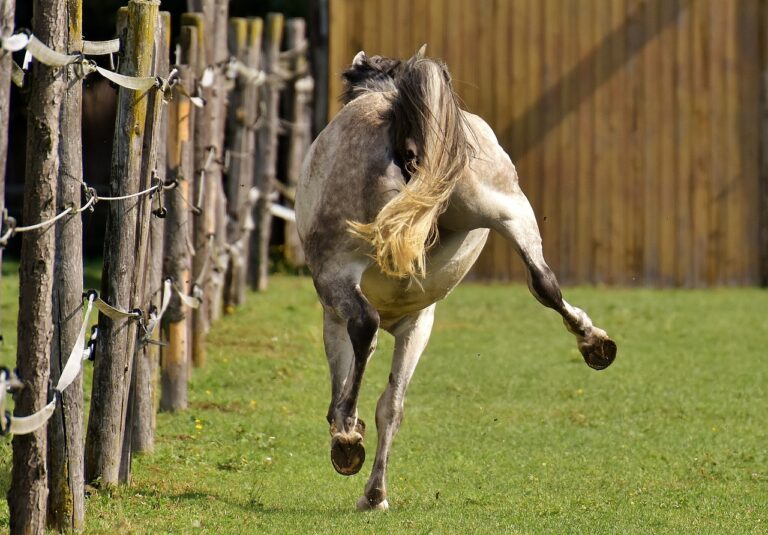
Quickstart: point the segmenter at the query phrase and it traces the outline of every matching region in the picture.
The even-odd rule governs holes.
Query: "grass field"
[[[577,288],[565,290],[569,301],[583,308],[618,341],[620,354],[612,367],[601,373],[588,369],[556,314],[538,305],[523,286],[464,285],[438,307],[435,331],[409,390],[405,421],[395,443],[390,466],[390,512],[383,514],[353,512],[373,459],[373,433],[367,438],[369,459],[361,474],[347,479],[336,474],[329,463],[329,435],[325,420],[329,391],[321,331],[321,311],[308,278],[274,277],[269,293],[248,296],[248,304],[216,325],[209,336],[209,365],[193,374],[188,412],[158,416],[157,451],[135,460],[132,487],[93,493],[87,502],[88,533],[767,533],[768,523],[768,292],[761,290],[668,291]],[[367,372],[360,404],[360,416],[372,424],[375,402],[387,379],[392,341],[384,334]],[[15,281],[3,277],[1,362],[14,362]],[[0,445],[0,485],[6,494],[10,469],[10,439]],[[2,502],[0,524],[7,526],[7,506]]]

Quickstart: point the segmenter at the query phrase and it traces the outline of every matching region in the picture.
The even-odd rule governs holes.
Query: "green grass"
[[[538,305],[524,287],[464,285],[438,307],[435,331],[409,390],[405,421],[395,443],[390,465],[390,513],[355,514],[353,504],[362,491],[373,456],[373,431],[367,440],[369,459],[360,475],[348,478],[336,475],[329,462],[329,435],[324,417],[330,392],[322,344],[321,313],[309,279],[277,276],[265,295],[249,294],[247,305],[217,324],[208,336],[209,366],[193,373],[189,411],[158,415],[157,452],[134,460],[132,487],[93,493],[87,503],[88,533],[618,533],[766,533],[768,521],[768,291],[754,289],[671,291],[574,288],[565,291],[568,301],[582,307],[619,342],[619,355],[611,369],[593,372],[584,363],[556,314]],[[372,424],[376,399],[386,382],[393,341],[384,334],[367,371],[360,406],[361,417]],[[13,361],[8,324],[13,280],[3,278],[2,319],[6,339],[1,361]],[[11,445],[7,438],[0,452],[0,483],[7,492]],[[0,509],[0,522],[7,525],[7,507]]]

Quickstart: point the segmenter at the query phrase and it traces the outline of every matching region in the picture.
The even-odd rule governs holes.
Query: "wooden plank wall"
[[[764,0],[330,0],[330,115],[339,110],[340,74],[358,50],[394,57],[409,57],[423,43],[428,43],[428,55],[445,59],[467,109],[484,117],[516,164],[521,183],[538,216],[546,257],[562,282],[686,287],[759,284],[761,275],[760,227],[767,222],[760,209],[766,186],[761,184],[761,72],[766,18]],[[499,236],[492,237],[474,272],[482,279],[522,280],[521,264],[512,249]]]

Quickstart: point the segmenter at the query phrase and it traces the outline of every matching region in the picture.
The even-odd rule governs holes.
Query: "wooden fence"
[[[18,333],[17,371],[0,370],[0,434],[14,434],[12,481],[8,495],[11,533],[43,533],[47,523],[60,532],[84,528],[84,483],[102,487],[130,483],[132,455],[154,450],[155,410],[184,410],[191,366],[205,363],[205,336],[213,320],[241,304],[249,270],[266,273],[272,213],[291,219],[292,210],[275,204],[279,189],[290,204],[293,176],[282,186],[276,175],[279,130],[289,131],[291,157],[299,161],[309,144],[311,78],[306,64],[307,51],[304,20],[288,20],[291,49],[281,52],[284,16],[272,12],[265,19],[228,18],[228,0],[190,0],[181,21],[175,64],[171,64],[171,19],[156,0],[131,0],[117,15],[117,40],[90,43],[82,40],[82,3],[77,0],[52,2],[35,0],[32,32],[14,32],[3,21],[0,39],[0,110],[1,141],[5,141],[9,79],[29,92],[29,121],[23,214],[20,222],[0,211],[0,250],[14,237],[22,239]],[[97,192],[82,174],[81,126],[82,82],[87,75],[102,76],[119,87],[109,191]],[[83,291],[81,214],[99,203],[108,205],[101,290]],[[84,437],[82,359],[95,357],[87,432]],[[86,352],[84,337],[94,306],[99,310],[98,327]],[[25,49],[33,58],[30,69],[13,63],[11,54]],[[119,69],[115,70],[90,58],[112,54],[119,57]],[[14,391],[14,416],[4,412],[5,389]],[[0,12],[13,18],[13,0],[0,0]],[[289,96],[284,117],[278,116],[281,95]],[[0,154],[0,195],[5,164],[5,146]],[[254,286],[264,290],[267,278],[261,275]],[[296,229],[288,223],[285,234],[292,237]]]
[[[330,114],[339,109],[340,74],[358,50],[392,57],[409,57],[423,43],[428,43],[428,55],[445,59],[467,109],[485,118],[517,166],[521,184],[536,210],[548,260],[562,282],[668,286],[748,285],[768,282],[768,186],[766,182],[762,95],[768,18],[763,0],[431,0],[330,0]],[[522,279],[522,265],[509,245],[493,235],[474,272],[479,279]]]

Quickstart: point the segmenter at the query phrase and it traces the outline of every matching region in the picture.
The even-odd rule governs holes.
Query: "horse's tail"
[[[407,62],[395,80],[397,92],[393,92],[390,124],[393,147],[411,175],[406,187],[386,204],[371,223],[349,222],[351,233],[370,243],[374,249],[374,258],[382,272],[388,275],[401,278],[426,275],[426,252],[438,241],[437,219],[444,211],[457,181],[461,177],[470,161],[472,150],[467,137],[467,128],[446,68],[443,64],[418,54]]]

